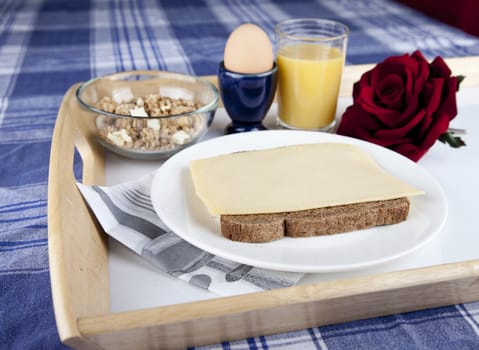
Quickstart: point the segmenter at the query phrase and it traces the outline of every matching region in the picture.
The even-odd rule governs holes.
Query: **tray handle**
[[[81,335],[78,326],[78,319],[83,316],[99,315],[109,313],[108,249],[106,236],[98,225],[83,199],[76,186],[76,181],[73,169],[75,146],[83,162],[83,183],[100,184],[104,182],[104,162],[103,149],[92,140],[93,117],[88,118],[87,112],[82,110],[75,99],[75,92],[79,84],[74,84],[65,94],[58,114],[52,140],[49,175],[48,194],[48,230],[50,275],[55,316],[61,341],[75,348],[97,347]]]

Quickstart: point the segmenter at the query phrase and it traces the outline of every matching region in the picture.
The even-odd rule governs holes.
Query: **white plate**
[[[327,133],[283,130],[271,130],[258,132],[243,133],[220,137],[196,144],[171,157],[158,170],[152,182],[152,203],[157,213],[166,225],[181,237],[195,246],[224,258],[254,266],[278,270],[304,272],[332,272],[350,270],[367,267],[393,260],[410,253],[427,243],[442,229],[447,216],[447,203],[442,187],[421,166],[394,152],[376,145],[355,139]],[[340,142],[354,144],[371,154],[382,167],[394,175],[425,191],[425,195],[412,197],[409,218],[402,223],[341,234],[308,238],[286,238],[269,243],[253,244],[230,241],[221,235],[218,218],[212,217],[203,204],[195,195],[189,171],[189,161],[221,154],[247,150],[270,148],[284,145],[320,142]],[[245,172],[244,176],[255,176]]]

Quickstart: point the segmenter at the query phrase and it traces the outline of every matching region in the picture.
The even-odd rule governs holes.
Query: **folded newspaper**
[[[150,173],[139,179],[112,186],[85,185],[77,183],[79,189],[106,233],[150,262],[163,272],[177,277],[194,285],[211,291],[219,295],[226,296],[291,286],[298,282],[304,274],[300,273],[277,271],[250,266],[225,259],[202,250],[190,244],[168,229],[158,216],[153,208],[150,197],[150,189],[154,173]]]

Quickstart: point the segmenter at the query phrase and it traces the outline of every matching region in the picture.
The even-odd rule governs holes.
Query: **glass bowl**
[[[177,73],[154,71],[129,71],[102,76],[84,83],[76,90],[76,97],[81,106],[87,110],[93,124],[97,141],[111,151],[125,157],[136,159],[157,159],[166,158],[186,147],[195,143],[204,136],[212,122],[218,105],[219,96],[217,88],[211,83],[196,77]]]

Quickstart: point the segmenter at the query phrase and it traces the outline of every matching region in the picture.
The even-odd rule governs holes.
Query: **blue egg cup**
[[[262,123],[273,101],[275,95],[277,82],[277,67],[275,62],[271,71],[255,74],[243,74],[227,70],[224,65],[224,61],[219,64],[218,80],[218,84],[224,107],[232,121],[225,129],[225,133],[228,134],[266,129]]]

